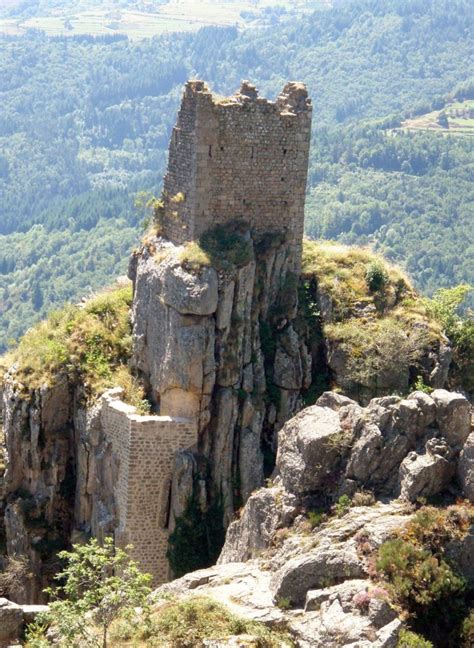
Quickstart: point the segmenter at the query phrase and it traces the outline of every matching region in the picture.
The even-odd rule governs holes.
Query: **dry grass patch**
[[[285,633],[271,630],[261,623],[245,620],[235,615],[225,606],[210,598],[199,596],[195,596],[179,600],[173,599],[162,601],[153,609],[148,619],[138,618],[133,622],[123,622],[116,624],[113,630],[112,640],[116,646],[167,648],[200,648],[204,646],[204,640],[223,640],[231,636],[239,636],[251,648],[281,648],[294,645]]]
[[[416,299],[416,294],[407,276],[403,272],[369,249],[342,245],[334,242],[305,240],[303,246],[303,276],[307,278],[315,276],[321,291],[329,295],[331,299],[336,320],[344,319],[349,316],[355,304],[373,304],[380,314],[406,298]]]
[[[25,334],[16,348],[4,357],[2,362],[4,366],[17,366],[16,378],[28,389],[34,389],[43,384],[53,385],[58,376],[66,374],[73,379],[81,378],[91,394],[99,393],[116,384],[117,374],[127,392],[137,401],[138,393],[132,379],[124,382],[126,367],[132,351],[131,324],[129,315],[132,299],[132,287],[128,284],[108,289],[81,305],[67,305],[62,309],[52,313],[49,318],[31,329]]]
[[[179,256],[179,260],[183,267],[191,271],[196,272],[202,268],[211,266],[211,260],[207,252],[201,247],[199,243],[193,241],[186,244]]]

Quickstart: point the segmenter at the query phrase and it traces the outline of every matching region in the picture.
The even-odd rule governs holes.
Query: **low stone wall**
[[[168,540],[169,499],[173,465],[175,452],[193,447],[197,441],[197,425],[194,420],[164,416],[139,416],[134,408],[120,401],[121,390],[112,390],[104,394],[101,415],[101,423],[106,437],[111,444],[116,477],[115,497],[117,514],[116,541],[119,546],[134,545],[131,554],[145,572],[152,574],[155,584],[166,582],[170,575],[166,555]]]

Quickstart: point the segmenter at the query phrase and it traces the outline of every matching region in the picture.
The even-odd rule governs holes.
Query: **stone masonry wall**
[[[312,108],[305,86],[299,83],[288,83],[275,103],[260,97],[255,87],[244,81],[239,92],[228,98],[219,98],[213,95],[202,81],[192,81],[187,83],[179,115],[170,143],[168,169],[164,182],[163,198],[165,207],[162,217],[163,236],[178,244],[199,238],[203,232],[215,225],[239,219],[249,222],[251,228],[259,232],[286,231],[298,252],[302,242],[304,223],[304,206],[309,152]]]
[[[170,575],[166,555],[168,538],[169,497],[175,451],[193,447],[197,441],[197,426],[193,420],[158,416],[138,416],[134,408],[120,401],[120,390],[110,390],[103,398],[101,421],[105,436],[111,442],[113,459],[116,463],[117,480],[115,493],[117,516],[115,539],[118,546],[134,545],[130,556],[138,562],[144,571],[152,574],[155,584],[166,582]]]

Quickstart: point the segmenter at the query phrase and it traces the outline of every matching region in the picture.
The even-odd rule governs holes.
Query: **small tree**
[[[381,262],[377,261],[372,261],[367,267],[365,275],[366,282],[368,287],[371,292],[377,292],[382,290],[386,285],[388,280],[388,276],[386,271],[384,267]]]
[[[452,288],[438,290],[431,299],[425,299],[424,301],[428,314],[438,321],[453,345],[453,361],[450,369],[451,377],[451,387],[462,387],[468,391],[474,391],[474,376],[472,370],[474,359],[474,322],[473,313],[468,309],[463,316],[460,311],[464,301],[469,294],[473,290],[472,286],[463,284]]]
[[[60,647],[77,648],[84,646],[98,648],[108,648],[108,633],[112,623],[119,617],[134,615],[134,608],[145,604],[150,591],[151,575],[141,573],[136,563],[132,561],[124,550],[115,547],[113,539],[108,537],[101,546],[97,540],[93,538],[87,545],[74,545],[71,552],[63,551],[57,555],[66,562],[66,567],[54,578],[61,583],[57,588],[46,590],[53,600],[50,604],[48,613],[38,620],[40,624],[49,623],[57,633]]]
[[[464,320],[459,314],[459,310],[462,304],[468,295],[474,288],[467,284],[462,284],[451,288],[447,288],[439,289],[434,295],[432,299],[425,299],[424,303],[428,313],[430,315],[440,322],[446,334],[450,338],[456,338],[464,324]]]

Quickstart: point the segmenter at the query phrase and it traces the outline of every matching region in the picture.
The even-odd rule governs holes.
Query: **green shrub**
[[[382,391],[386,393],[388,389],[395,389],[400,385],[401,376],[408,375],[409,367],[417,367],[421,357],[429,342],[428,333],[422,329],[413,329],[408,335],[405,323],[391,316],[387,316],[361,326],[360,321],[355,319],[326,326],[325,333],[331,339],[338,342],[347,357],[345,368],[345,378],[356,384],[369,388],[375,393]],[[380,390],[379,385],[383,386]]]
[[[113,638],[131,641],[135,640],[139,645],[143,645],[140,641],[144,641],[146,645],[172,646],[174,648],[202,648],[205,640],[223,640],[227,637],[235,635],[249,635],[256,638],[258,648],[282,648],[293,644],[286,634],[266,627],[263,623],[245,620],[232,613],[227,607],[211,598],[200,596],[195,596],[177,600],[172,599],[162,601],[151,614],[149,623],[140,623],[140,619],[134,624],[127,623],[125,628],[116,627]],[[117,645],[122,645],[117,641]]]
[[[279,597],[276,602],[277,607],[281,609],[282,610],[289,610],[291,607],[291,599],[284,597]]]
[[[436,552],[442,552],[446,543],[452,540],[461,538],[466,534],[474,518],[472,507],[465,505],[453,506],[444,509],[440,509],[433,506],[425,506],[418,511],[408,523],[402,533],[403,538],[417,545]]]
[[[433,644],[419,635],[413,632],[406,630],[401,630],[398,641],[397,648],[433,648]]]
[[[474,609],[471,609],[468,615],[464,620],[462,624],[461,638],[463,643],[462,644],[463,648],[472,648],[474,645]]]
[[[379,550],[376,565],[378,572],[382,574],[392,588],[393,593],[399,602],[410,610],[414,610],[429,606],[441,599],[457,594],[463,591],[465,587],[465,580],[456,574],[446,562],[427,550],[401,538],[395,538],[382,544]]]
[[[213,267],[224,270],[234,267],[240,268],[250,263],[253,257],[253,247],[250,239],[239,232],[239,225],[226,224],[225,226],[219,225],[206,231],[200,238],[199,245],[209,258]]]
[[[474,320],[470,311],[466,316],[460,316],[460,310],[465,299],[474,288],[469,285],[463,284],[452,288],[441,289],[436,292],[432,299],[425,299],[424,302],[427,312],[438,321],[453,345],[453,359],[450,371],[454,386],[460,386],[469,391],[474,390],[474,379],[472,369],[474,362]]]
[[[425,384],[421,375],[418,375],[416,380],[414,384],[413,385],[414,390],[429,394],[433,391],[433,388]]]
[[[309,511],[307,515],[308,520],[311,527],[311,529],[317,528],[319,526],[323,523],[327,516],[323,510],[317,510],[315,511]]]
[[[334,506],[335,513],[338,517],[342,517],[344,515],[348,512],[350,508],[352,503],[351,498],[347,495],[342,495],[338,500]]]
[[[378,292],[382,290],[386,285],[388,281],[388,275],[386,271],[381,262],[377,261],[372,261],[367,267],[365,274],[365,279],[368,287],[371,292]]]
[[[25,635],[26,643],[26,648],[49,648],[51,645],[47,638],[48,623],[43,623],[39,621],[35,621],[28,625]]]

